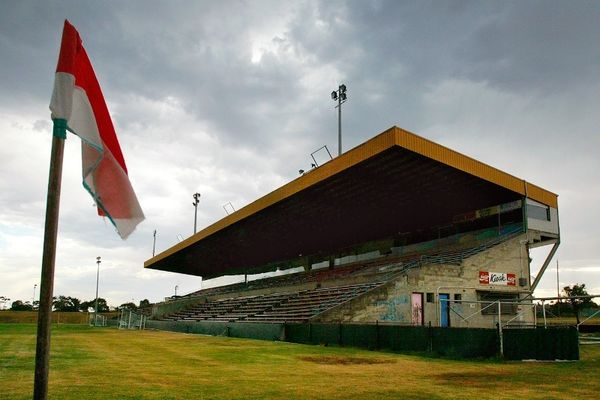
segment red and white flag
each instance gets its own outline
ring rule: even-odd
[[[83,185],[93,197],[98,209],[98,214],[109,218],[122,238],[126,239],[139,223],[145,218],[130,182],[124,158],[100,87],[78,32],[69,22],[65,20],[61,46],[50,107],[53,119],[66,119],[67,129],[82,139],[82,163]]]

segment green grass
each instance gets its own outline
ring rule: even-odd
[[[378,399],[386,398],[433,399],[513,399],[517,398],[540,399],[597,399],[600,385],[600,346],[581,346],[581,361],[565,363],[534,363],[491,361],[465,361],[382,353],[356,349],[328,347],[150,331],[121,331],[111,328],[94,328],[78,325],[59,325],[53,327],[49,387],[49,398],[56,399]],[[35,345],[35,324],[0,324],[0,399],[29,399],[32,395]]]

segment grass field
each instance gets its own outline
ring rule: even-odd
[[[431,358],[414,355],[403,355],[346,348],[339,348],[150,331],[120,331],[113,328],[94,328],[78,325],[55,325],[53,329],[49,399],[380,399],[391,398],[424,399],[516,399],[598,399],[600,384],[600,345],[581,346],[581,361],[560,363],[505,362],[496,360],[470,361]],[[35,324],[0,324],[0,399],[30,399],[32,395],[35,345]]]

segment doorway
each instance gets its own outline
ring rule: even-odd
[[[450,306],[449,302],[450,296],[446,293],[439,293],[440,311],[440,327],[450,327]]]
[[[420,326],[424,325],[423,301],[423,293],[415,292],[411,295],[412,325],[416,326]]]

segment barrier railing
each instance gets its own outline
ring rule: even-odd
[[[532,300],[538,303],[538,317],[542,319],[544,327],[561,326],[576,326],[579,331],[592,332],[600,331],[600,306],[597,304],[600,299],[600,295],[585,295],[587,296],[555,297],[537,298]]]

